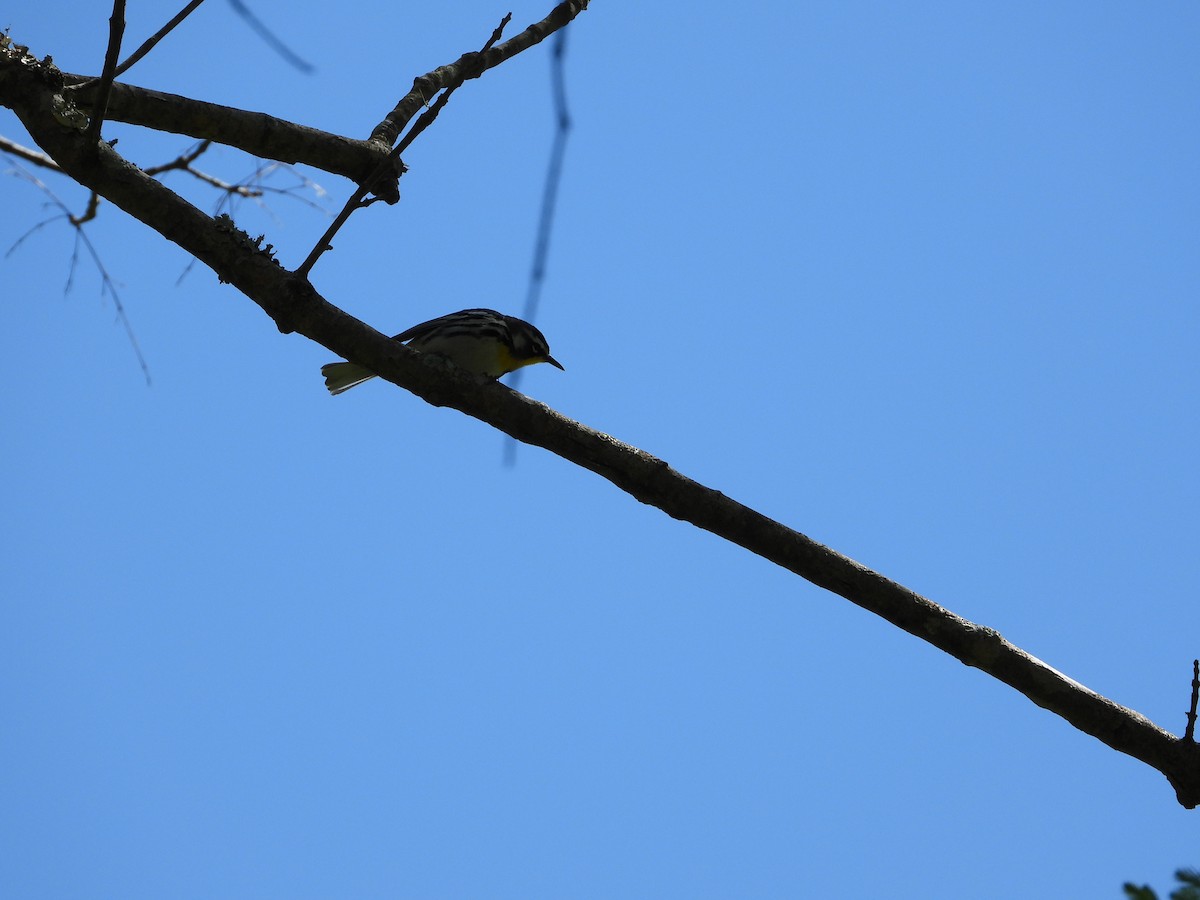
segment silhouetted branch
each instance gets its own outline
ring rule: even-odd
[[[98,143],[118,62],[122,38],[125,26],[125,0],[114,0],[113,10],[109,20],[109,39],[102,72],[96,88],[95,99],[87,132],[89,142]]]
[[[162,28],[148,39],[123,62],[116,68],[115,75],[119,77],[148,54],[153,47],[184,20],[189,15],[205,1],[203,0],[192,0]]]
[[[96,217],[100,196],[94,189],[90,194],[84,214],[78,215],[72,214],[66,205],[50,188],[31,173],[19,168],[15,173],[40,189],[46,196],[51,204],[60,210],[60,214],[38,223],[18,238],[5,254],[6,258],[14,253],[28,237],[55,221],[65,219],[73,226],[75,233],[75,243],[72,253],[64,293],[69,293],[72,288],[79,258],[79,247],[82,243],[94,262],[101,277],[101,295],[108,294],[112,299],[117,316],[123,327],[148,385],[151,381],[148,365],[142,352],[115,283],[94,246],[82,226]],[[81,157],[86,157],[87,151],[81,149]]]
[[[1184,736],[1185,740],[1195,742],[1195,729],[1197,722],[1197,708],[1200,697],[1200,660],[1193,660],[1193,678],[1191,684],[1191,690],[1190,707],[1187,716],[1187,723]]]
[[[79,229],[84,224],[91,221],[96,218],[100,199],[99,195],[93,190],[90,194],[84,213],[80,215],[68,215],[69,223]]]
[[[14,110],[36,143],[71,177],[183,248],[261,307],[283,333],[297,332],[437,406],[450,406],[489,424],[518,440],[542,447],[605,478],[637,500],[730,541],[871,612],[972,667],[980,669],[1114,749],[1162,771],[1187,809],[1200,805],[1200,744],[1175,737],[1143,716],[1096,693],[1011,644],[997,632],[964,619],[886,577],[676,471],[663,460],[563,416],[497,382],[476,379],[448,365],[436,355],[423,356],[371,328],[326,301],[308,280],[284,269],[270,252],[223,217],[213,219],[119,156],[106,142],[90,142],[61,107],[61,76],[52,66],[23,54],[0,50],[0,103]]]
[[[212,141],[204,140],[194,145],[192,149],[184,153],[167,163],[142,169],[147,175],[156,176],[168,171],[179,170],[191,172],[191,164],[208,150],[212,145]]]
[[[28,162],[60,173],[62,171],[52,159],[39,151],[28,148],[0,136],[0,151],[15,156]]]
[[[412,117],[441,90],[459,86],[465,80],[476,77],[521,52],[535,45],[566,25],[588,6],[589,0],[567,0],[558,5],[546,18],[530,26],[516,36],[482,53],[466,53],[453,63],[438,68],[415,79],[413,87],[372,133],[370,140],[391,146]]]
[[[369,205],[374,201],[365,199],[367,194],[373,190],[376,179],[383,175],[391,165],[399,165],[403,172],[403,164],[399,157],[412,143],[437,117],[461,82],[441,93],[437,100],[417,121],[401,141],[391,150],[387,159],[380,162],[378,169],[361,184],[297,270],[297,274],[306,278],[321,255],[332,248],[332,239],[354,212]],[[501,36],[504,28],[511,19],[511,13],[505,16],[489,38],[478,56],[487,51]]]
[[[108,104],[107,119],[230,146],[256,157],[294,164],[304,164],[360,183],[376,170],[381,160],[388,158],[390,147],[329,133],[272,116],[114,82]],[[95,101],[96,80],[63,72],[74,101],[87,111]],[[386,185],[379,185],[376,192],[387,194]]]

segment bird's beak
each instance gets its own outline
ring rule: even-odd
[[[548,363],[561,370],[565,371],[564,367],[556,360],[552,356],[546,355],[543,359],[544,362]]]

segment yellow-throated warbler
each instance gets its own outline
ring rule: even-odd
[[[437,353],[449,359],[460,368],[473,374],[496,378],[527,365],[546,362],[560,369],[564,367],[550,355],[547,341],[539,330],[528,322],[488,309],[469,309],[450,314],[422,323],[396,335],[393,339],[423,353]],[[325,365],[321,370],[331,394],[336,395],[376,376],[369,370],[352,362],[338,362]]]

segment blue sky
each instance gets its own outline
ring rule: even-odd
[[[317,371],[331,354],[275,326],[227,285],[151,232],[108,205],[88,231],[113,276],[153,377],[150,387],[86,258],[65,295],[73,236],[61,222],[41,229],[0,263],[4,505],[0,576],[0,796],[4,894],[16,897],[1117,897],[1125,879],[1167,888],[1174,868],[1199,864],[1200,826],[1158,773],[1097,743],[988,677],[758,558],[636,502],[593,475],[527,446],[508,469],[498,433],[378,382],[330,399]],[[1198,641],[1200,210],[1200,13],[1194,4],[693,4],[687,8],[595,1],[570,33],[567,77],[574,120],[539,324],[566,370],[530,369],[521,389],[998,631],[1064,673],[1180,733]],[[407,154],[402,204],[357,214],[313,273],[324,296],[385,332],[471,305],[521,310],[552,124],[546,46],[467,85]],[[219,0],[211,0],[126,80],[364,137],[418,75],[481,44],[509,9],[516,32],[550,4],[458,2],[453,9],[257,1],[253,8],[318,71],[305,77],[274,56]],[[71,2],[7,12],[13,38],[71,71],[95,72],[104,52],[106,4]],[[297,266],[328,222],[298,199],[274,196],[235,215]],[[52,212],[27,181],[0,177],[3,248]],[[154,165],[190,145],[113,125],[104,132],[137,164]],[[160,27],[176,4],[130,9],[129,45]],[[201,167],[234,180],[255,165],[234,151],[212,151]],[[351,187],[309,172],[329,196],[302,195],[336,209]],[[207,210],[217,198],[178,173],[167,182]],[[0,134],[28,142],[12,114],[0,111]],[[84,195],[41,175],[74,210]]]

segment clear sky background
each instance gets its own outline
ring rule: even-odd
[[[596,476],[529,446],[506,468],[499,433],[379,381],[331,399],[317,371],[330,352],[277,330],[255,305],[143,226],[106,204],[87,231],[112,275],[153,377],[149,388],[91,261],[82,257],[66,295],[74,235],[61,221],[42,228],[0,263],[0,462],[6,472],[0,548],[0,893],[10,897],[1118,897],[1126,879],[1168,890],[1175,867],[1200,865],[1200,812],[1183,811],[1162,775],[1086,736],[985,675],[747,552],[636,502]],[[574,120],[539,324],[566,370],[529,369],[520,389],[931,597],[1178,734],[1184,728],[1192,659],[1199,655],[1200,9],[1195,3],[593,3],[570,33],[567,79]],[[466,85],[407,154],[402,204],[357,213],[313,275],[326,297],[385,332],[472,305],[521,311],[552,128],[548,43]],[[421,73],[480,46],[509,9],[514,35],[551,3],[341,4],[255,0],[252,8],[317,69],[305,76],[268,49],[222,0],[211,0],[125,80],[363,137]],[[0,27],[71,72],[98,72],[106,38],[107,3],[10,4]],[[351,185],[309,172],[326,192],[241,204],[235,218],[297,266],[325,227]],[[0,176],[0,246],[55,212],[31,183]],[[164,163],[191,143],[109,124],[104,134],[139,165]],[[128,47],[158,29],[180,3],[131,4]],[[227,180],[248,175],[255,161],[216,149],[199,166]],[[166,181],[208,211],[218,196],[177,173]],[[87,198],[63,179],[36,173],[76,212]],[[0,134],[29,143],[12,114],[1,112]]]

